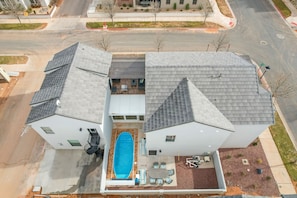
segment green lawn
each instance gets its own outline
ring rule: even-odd
[[[276,124],[270,127],[270,129],[271,133],[276,144],[283,161],[284,164],[291,178],[294,182],[297,182],[297,164],[296,166],[297,160],[297,151],[296,151],[292,142],[278,114],[276,112],[275,118]]]
[[[291,16],[291,12],[288,8],[284,3],[282,0],[273,0],[273,2],[278,9],[281,13],[284,18],[286,18],[290,16]]]
[[[209,28],[214,27],[218,27],[220,26],[212,23],[211,23],[195,22],[148,22],[114,22],[114,24],[113,24],[110,22],[109,22],[105,24],[109,27],[116,28],[202,28],[209,27]],[[101,28],[103,27],[103,23],[101,22],[87,22],[86,27],[92,29]]]
[[[48,24],[44,23],[25,23],[21,24],[17,23],[19,24],[0,24],[0,30],[30,30],[43,29]]]
[[[24,64],[28,61],[28,57],[26,56],[0,56],[0,64]]]

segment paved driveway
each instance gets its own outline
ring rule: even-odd
[[[72,16],[70,17],[76,16],[83,17],[87,17],[87,11],[89,4],[93,1],[91,0],[64,0],[62,4],[57,10],[57,11],[54,16],[55,17],[67,17]]]

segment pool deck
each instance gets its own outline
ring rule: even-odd
[[[209,162],[201,164],[198,168],[191,168],[185,164],[187,158],[192,156],[182,156],[178,157],[166,156],[148,156],[142,155],[139,149],[141,143],[141,139],[145,137],[145,135],[142,130],[142,123],[114,123],[113,129],[111,146],[110,147],[107,171],[107,181],[115,178],[113,171],[113,160],[114,148],[117,138],[120,133],[125,131],[130,132],[133,138],[134,142],[134,161],[133,170],[130,175],[129,179],[135,179],[136,175],[141,168],[147,171],[152,168],[154,162],[166,162],[166,169],[174,169],[175,173],[171,178],[173,179],[173,183],[169,184],[158,185],[149,183],[149,175],[146,176],[148,182],[144,185],[126,186],[106,186],[107,189],[112,190],[136,190],[163,189],[214,189],[218,188],[218,182],[217,184],[216,174],[213,162]]]

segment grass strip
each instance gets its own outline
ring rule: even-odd
[[[28,61],[28,57],[26,56],[0,56],[0,64],[24,64]]]
[[[20,23],[16,24],[14,23],[12,24],[0,24],[0,30],[30,30],[43,29],[48,24],[44,23],[28,23],[18,24]]]
[[[276,123],[272,126],[270,128],[271,133],[275,143],[278,149],[284,164],[291,178],[294,182],[297,182],[297,164],[296,166],[297,158],[297,151],[296,151],[292,142],[280,118],[278,114],[276,112],[275,117],[275,119]]]
[[[146,22],[114,22],[114,24],[113,24],[110,22],[106,23],[107,26],[113,28],[201,28],[214,27],[218,27],[220,26],[212,23],[206,23],[193,21],[193,22]],[[103,23],[101,22],[87,22],[86,27],[92,29],[101,28],[103,27]]]
[[[290,10],[285,4],[282,0],[273,0],[273,2],[280,12],[284,18],[286,18],[290,16],[291,16],[291,12]]]

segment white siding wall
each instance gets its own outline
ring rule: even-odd
[[[222,146],[222,148],[244,148],[246,147],[256,139],[269,125],[235,125],[235,132],[231,134],[227,140],[226,140]]]
[[[168,128],[146,133],[147,151],[152,150],[157,150],[159,155],[178,156],[178,155],[183,156],[190,155],[203,154],[206,152],[213,152],[220,148],[223,143],[232,132],[227,131],[222,129],[218,129],[214,127],[208,126],[192,122],[194,123],[190,123]],[[176,135],[175,142],[166,142],[165,140],[167,135]],[[161,149],[161,154],[159,151]]]
[[[105,143],[110,144],[111,140],[112,130],[112,124],[113,124],[112,120],[109,115],[110,101],[111,94],[109,89],[107,89],[106,93],[106,97],[105,102],[104,111],[102,123],[101,129],[103,132],[105,139]]]
[[[92,123],[75,119],[65,117],[56,115],[35,122],[30,124],[35,131],[41,136],[52,146],[56,149],[83,149],[87,142],[89,135],[88,128],[96,128],[99,134],[101,139],[100,145],[102,148],[102,142],[105,142],[103,134],[100,128],[99,124]],[[40,127],[49,127],[53,130],[55,134],[46,134]],[[82,146],[71,146],[67,140],[78,140]],[[82,131],[79,129],[82,128]]]

